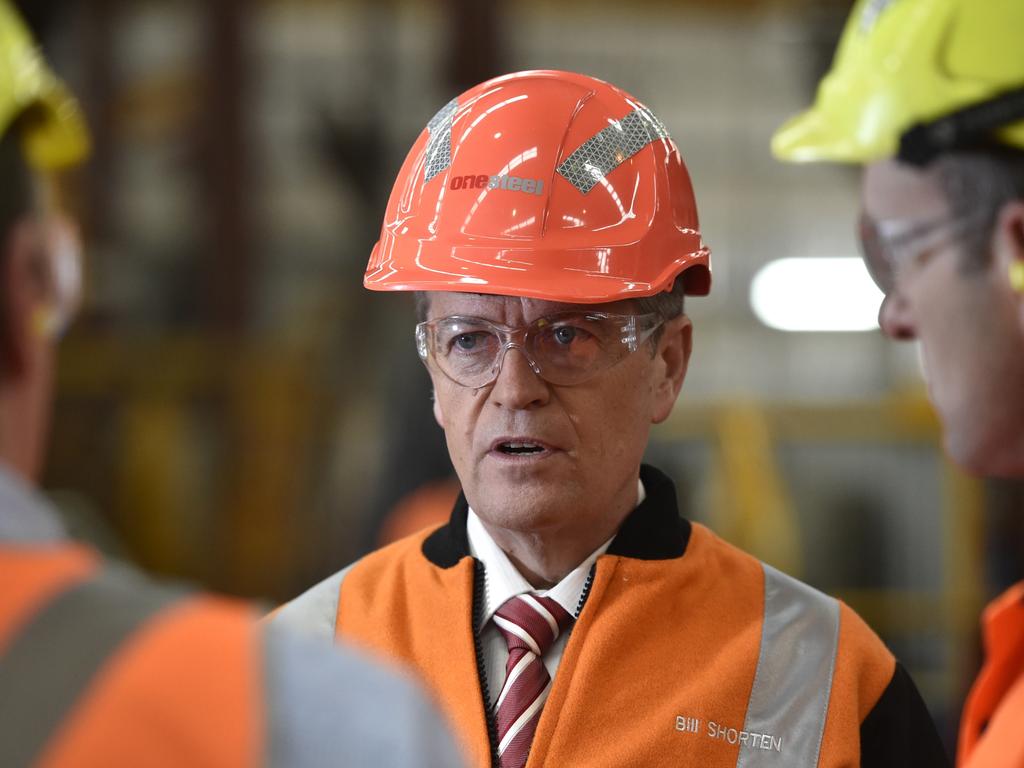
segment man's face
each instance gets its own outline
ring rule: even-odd
[[[478,389],[462,386],[430,367],[435,391],[435,416],[445,431],[449,452],[469,503],[488,525],[522,533],[564,531],[613,531],[636,502],[636,479],[651,425],[667,418],[678,393],[689,355],[690,324],[684,316],[667,323],[654,355],[650,343],[580,385],[552,386],[535,374],[520,349],[508,349],[496,381]],[[507,327],[520,327],[555,313],[584,307],[513,297],[441,292],[430,294],[429,320],[459,315],[480,318]],[[636,312],[628,301],[587,307],[610,313],[630,314]],[[528,453],[509,452],[508,444],[531,444],[542,449]]]
[[[943,422],[946,450],[954,460],[972,471],[993,474],[1020,472],[1024,467],[1018,466],[1024,423],[1024,343],[1015,294],[1008,288],[1005,263],[994,255],[985,269],[963,270],[965,241],[953,228],[937,228],[935,237],[922,237],[922,247],[909,247],[896,270],[894,281],[881,308],[879,321],[884,332],[894,339],[918,339],[930,395]],[[863,186],[864,214],[876,222],[896,221],[929,223],[953,218],[935,170],[918,171],[890,160],[871,164],[865,171]]]

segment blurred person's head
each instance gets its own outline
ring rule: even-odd
[[[1018,33],[1024,26],[1024,4],[997,0],[922,0],[914,4],[858,1],[848,22],[831,70],[820,86],[815,106],[782,127],[773,140],[775,154],[786,160],[850,162],[864,164],[860,234],[866,265],[885,295],[878,318],[883,332],[895,340],[918,340],[930,396],[943,422],[946,451],[962,466],[982,474],[1024,475],[1024,252],[1024,57],[1020,55]]]
[[[637,477],[651,426],[668,418],[683,383],[691,351],[691,324],[683,310],[683,294],[706,294],[710,287],[708,252],[700,236],[692,185],[678,150],[660,121],[634,98],[608,83],[572,73],[546,71],[511,74],[474,87],[441,109],[415,143],[397,180],[364,283],[373,290],[416,291],[420,321],[415,340],[434,385],[434,411],[468,502],[500,544],[526,537],[571,543],[609,537],[637,503]]]
[[[77,236],[56,203],[55,172],[83,160],[89,141],[76,104],[46,67],[27,29],[7,0],[0,0],[0,462],[32,481],[39,472],[48,428],[56,341],[78,302],[80,271]]]

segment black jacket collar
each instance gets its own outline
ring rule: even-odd
[[[674,484],[667,476],[651,466],[641,465],[640,475],[646,492],[646,499],[626,518],[608,550],[608,554],[647,560],[661,560],[681,557],[685,552],[691,529],[690,523],[679,516]],[[423,543],[422,550],[429,561],[442,568],[454,567],[461,559],[470,555],[467,531],[468,505],[464,495],[460,493],[449,522],[430,535]]]

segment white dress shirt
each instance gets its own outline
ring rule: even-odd
[[[532,592],[553,599],[575,618],[578,605],[590,571],[597,558],[607,550],[615,535],[608,539],[551,589],[535,590],[512,563],[486,530],[477,514],[470,508],[468,512],[467,535],[471,555],[482,562],[485,570],[484,589],[484,607],[480,627],[484,666],[491,706],[496,702],[505,679],[505,669],[509,653],[505,639],[491,620],[495,612],[508,600],[517,595]],[[542,659],[553,681],[570,632],[560,635]],[[638,479],[638,505],[645,499],[645,491]]]

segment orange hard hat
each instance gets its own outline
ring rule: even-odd
[[[661,121],[628,93],[592,77],[560,71],[527,71],[499,77],[470,89],[443,107],[431,120],[410,151],[394,185],[380,237],[371,256],[363,284],[373,290],[456,291],[519,296],[572,303],[602,303],[668,291],[682,273],[687,294],[706,295],[710,288],[709,250],[702,241],[691,180],[679,152]]]

